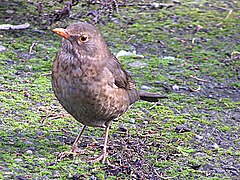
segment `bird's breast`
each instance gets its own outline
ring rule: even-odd
[[[128,109],[129,103],[129,98],[127,92],[123,89],[110,86],[113,80],[103,70],[101,71],[93,64],[81,64],[73,66],[73,65],[64,63],[60,61],[61,62],[54,62],[53,66],[52,83],[55,94],[59,101],[68,112],[79,121],[85,125],[105,127],[105,124],[122,114]]]

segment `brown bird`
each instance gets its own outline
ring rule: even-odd
[[[96,162],[100,160],[104,163],[107,156],[107,143],[109,127],[111,124],[112,120],[118,117],[128,110],[129,106],[140,99],[155,102],[159,99],[165,97],[161,95],[147,92],[141,92],[136,90],[135,83],[127,72],[122,67],[117,58],[111,54],[107,45],[98,30],[92,25],[88,23],[80,22],[68,26],[66,29],[60,28],[55,29],[52,31],[63,38],[61,50],[57,53],[53,63],[52,74],[52,86],[55,94],[60,103],[65,109],[69,113],[78,121],[84,125],[81,131],[78,135],[74,143],[70,152],[61,153],[59,157],[61,159],[66,156],[79,152],[78,147],[79,140],[86,126],[105,128],[104,146],[101,155],[90,162]]]

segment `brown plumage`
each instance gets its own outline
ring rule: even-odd
[[[52,85],[56,96],[62,106],[78,121],[84,125],[82,130],[76,139],[71,150],[71,154],[78,151],[78,142],[82,133],[86,126],[99,127],[105,128],[105,135],[103,153],[96,159],[92,161],[95,162],[102,159],[104,163],[107,153],[106,147],[109,127],[113,119],[118,117],[127,111],[128,107],[135,102],[141,99],[153,102],[164,97],[158,94],[139,92],[135,89],[135,83],[127,72],[122,67],[118,60],[110,52],[103,38],[96,28],[92,25],[84,22],[80,22],[68,26],[67,29],[57,28],[52,31],[63,37],[62,46],[61,50],[58,52],[53,63],[52,74]],[[68,153],[59,154],[61,159],[69,154]]]

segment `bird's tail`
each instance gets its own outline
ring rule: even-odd
[[[147,92],[138,91],[138,92],[140,99],[145,101],[152,102],[158,102],[159,99],[167,98],[168,97],[157,93],[153,93]]]

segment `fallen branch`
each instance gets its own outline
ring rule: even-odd
[[[33,48],[36,44],[37,43],[32,43],[32,45],[31,45],[29,50],[29,54],[32,54],[32,50]]]
[[[229,17],[233,11],[234,10],[230,9],[227,15],[223,21],[226,21]],[[215,25],[218,26],[219,26],[224,23],[222,22],[219,23]]]
[[[143,6],[157,8],[161,9],[162,8],[169,8],[174,6],[177,4],[171,3],[172,4],[162,3],[133,3],[131,4],[129,3],[126,5],[131,6]]]
[[[197,89],[194,89],[190,87],[188,87],[191,92],[197,92],[201,90],[201,87],[199,85]]]
[[[50,72],[50,73],[41,74],[41,76],[49,76],[53,73]]]
[[[26,24],[17,25],[5,24],[1,24],[0,26],[0,30],[9,30],[9,29],[13,30],[17,30],[26,29],[30,27],[30,24],[28,23],[24,23]]]
[[[209,82],[206,80],[202,79],[195,76],[190,75],[190,78],[192,78],[202,82]]]

